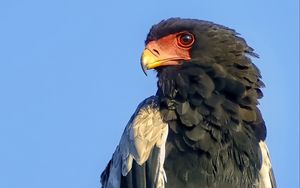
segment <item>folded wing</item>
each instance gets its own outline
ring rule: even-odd
[[[260,188],[275,188],[277,187],[276,184],[271,163],[268,149],[266,143],[263,141],[262,140],[259,144],[261,150],[262,156],[262,166],[260,172]]]
[[[168,132],[168,125],[162,121],[159,110],[157,98],[154,96],[148,98],[141,103],[129,121],[125,129],[120,142],[115,151],[112,158],[101,176],[102,188],[141,188],[145,187],[150,188],[152,187],[163,188],[165,184],[166,178],[163,166],[165,155],[165,144]]]

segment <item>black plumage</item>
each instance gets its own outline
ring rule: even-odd
[[[261,89],[264,85],[258,68],[251,61],[251,57],[258,57],[253,50],[238,33],[231,29],[211,22],[189,19],[172,18],[163,21],[152,27],[146,39],[146,45],[165,36],[183,31],[187,31],[195,35],[195,42],[190,51],[191,60],[178,66],[167,66],[157,67],[158,89],[156,94],[162,119],[170,126],[166,144],[166,153],[164,167],[167,178],[166,187],[175,188],[268,188],[259,185],[260,177],[260,170],[262,166],[262,155],[259,142],[264,140],[266,136],[266,129],[264,121],[258,108],[258,99],[262,97]],[[126,177],[122,177],[122,187],[156,187],[152,184],[148,184],[153,177],[150,165],[158,155],[155,148],[146,163],[142,166],[134,163],[131,171]],[[131,182],[138,178],[143,178],[141,184]],[[105,172],[101,181],[105,181]],[[274,180],[270,181],[275,184]]]

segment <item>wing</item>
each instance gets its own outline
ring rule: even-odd
[[[260,188],[277,188],[276,183],[271,163],[268,149],[266,143],[263,141],[262,140],[259,144],[261,150],[262,156],[262,166],[260,172]]]
[[[154,96],[148,98],[141,103],[129,121],[122,135],[121,140],[114,153],[112,158],[101,176],[102,188],[141,188],[145,187],[150,188],[152,187],[163,188],[166,180],[166,178],[163,166],[165,155],[165,144],[168,132],[168,125],[162,121],[159,110],[157,98]]]

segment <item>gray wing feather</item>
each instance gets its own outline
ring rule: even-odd
[[[263,141],[262,141],[259,143],[262,154],[262,166],[260,172],[260,188],[277,188],[276,183],[272,167],[269,153],[268,148],[265,142]]]
[[[157,98],[154,96],[146,99],[140,104],[128,123],[124,131],[119,144],[116,149],[110,162],[108,166],[103,173],[101,177],[101,180],[103,188],[120,188],[121,175],[126,176],[130,171],[132,167],[133,160],[140,165],[143,165],[147,160],[151,152],[155,146],[159,149],[158,166],[156,167],[157,175],[155,183],[157,187],[163,187],[166,180],[165,172],[164,171],[163,166],[165,155],[165,144],[168,132],[168,125],[162,121],[159,110]]]

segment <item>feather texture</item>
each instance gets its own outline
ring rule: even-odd
[[[112,159],[107,168],[103,173],[101,177],[103,188],[117,188],[121,187],[122,180],[132,171],[133,165],[141,170],[146,171],[144,175],[147,176],[147,169],[143,169],[146,162],[149,158],[154,156],[149,171],[154,171],[154,178],[145,178],[144,184],[150,184],[146,181],[152,181],[151,184],[158,188],[163,188],[166,180],[165,173],[163,167],[165,156],[165,144],[168,132],[168,128],[167,124],[163,122],[159,111],[157,97],[150,97],[140,104],[127,125],[121,138],[121,140],[113,155]],[[152,154],[155,147],[157,151],[156,155]],[[138,173],[139,169],[134,172]],[[136,178],[134,177],[126,177],[129,178]],[[134,182],[134,179],[129,180]]]
[[[146,43],[174,33],[186,31],[193,34],[195,38],[195,42],[190,51],[191,61],[183,62],[178,66],[166,66],[157,68],[158,90],[155,96],[147,99],[141,103],[127,125],[123,134],[119,145],[101,177],[102,184],[104,188],[203,188],[276,188],[275,180],[267,147],[264,141],[266,137],[266,125],[258,108],[259,100],[263,95],[260,87],[264,87],[259,70],[251,61],[251,57],[259,57],[240,35],[232,29],[210,22],[192,19],[171,18],[154,25],[147,36]]]
[[[265,142],[262,141],[259,143],[262,154],[262,166],[260,170],[260,188],[276,188],[276,184],[271,163],[269,152],[267,146]]]

